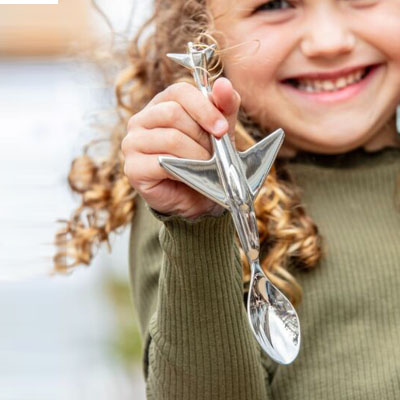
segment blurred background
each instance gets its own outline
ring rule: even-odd
[[[115,73],[122,67],[119,61],[110,56],[111,45],[123,49],[134,32],[151,11],[151,0],[95,0],[59,0],[59,5],[0,5],[0,177],[1,181],[0,218],[0,400],[74,400],[145,399],[141,365],[141,345],[130,296],[128,281],[128,244],[129,228],[112,238],[112,254],[101,248],[91,267],[81,267],[69,276],[48,277],[52,267],[54,233],[59,227],[56,221],[68,217],[80,201],[68,189],[67,176],[71,162],[82,150],[83,145],[97,137],[93,125],[102,125],[113,118],[114,101],[112,83],[105,76],[115,77]]]

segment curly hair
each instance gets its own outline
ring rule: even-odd
[[[69,220],[62,220],[63,226],[56,234],[57,253],[54,258],[54,273],[66,273],[78,265],[89,265],[96,247],[102,242],[109,244],[109,235],[128,224],[134,216],[136,194],[124,173],[124,159],[120,147],[125,134],[128,119],[143,108],[156,94],[175,82],[192,80],[186,69],[178,67],[164,55],[169,52],[181,52],[189,39],[195,43],[219,43],[215,38],[217,33],[212,28],[212,19],[207,10],[205,0],[156,0],[152,17],[144,23],[128,47],[129,66],[120,73],[115,88],[119,120],[109,136],[110,150],[108,158],[100,161],[88,155],[89,144],[80,156],[73,160],[68,179],[71,189],[81,195],[81,203]],[[283,166],[273,168],[259,194],[255,204],[261,246],[267,250],[261,265],[270,280],[285,293],[295,306],[301,302],[302,289],[288,269],[292,266],[306,269],[314,267],[321,256],[321,239],[316,226],[301,204],[300,192]],[[241,110],[235,132],[237,150],[244,150],[255,142],[255,135],[260,135],[261,129]],[[214,78],[223,71],[220,54],[226,49],[220,49],[210,68],[215,71]],[[249,265],[242,251],[243,279],[245,283],[249,281]]]

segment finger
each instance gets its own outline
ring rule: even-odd
[[[159,103],[172,100],[178,102],[185,110],[205,131],[213,134],[218,137],[219,137],[226,133],[229,127],[226,119],[222,113],[214,106],[210,100],[206,97],[195,87],[187,83],[178,83],[170,86],[162,92],[155,96],[146,108]]]
[[[170,175],[165,169],[160,166],[157,154],[150,155],[141,153],[135,153],[134,156],[129,157],[125,160],[124,171],[125,175],[127,176],[130,183],[135,189],[142,191],[143,187],[147,187],[150,185],[154,185],[163,180],[167,179],[178,180]]]
[[[209,150],[205,148],[190,137],[176,129],[168,128],[156,128],[158,129],[144,130],[139,130],[135,135],[134,141],[132,144],[137,152],[148,154],[167,154],[181,158],[187,158],[203,160],[209,160],[211,157],[211,149]]]
[[[210,152],[212,148],[211,146],[209,134],[203,130],[201,126],[193,120],[180,104],[174,101],[168,101],[156,104],[153,106],[145,109],[131,118],[128,128],[141,127],[146,129],[163,128],[174,128],[184,133]]]
[[[135,157],[127,160],[125,166],[125,172],[131,185],[144,197],[149,206],[161,212],[174,213],[184,216],[189,212],[196,214],[196,207],[200,210],[204,209],[204,202],[210,202],[210,200],[200,195],[193,189],[174,177],[168,174],[159,164],[158,155],[152,155],[138,154]],[[214,203],[212,209],[216,208]]]
[[[215,105],[224,115],[228,121],[229,125],[229,132],[232,138],[234,136],[234,132],[241,100],[240,101],[240,96],[233,88],[232,84],[228,79],[224,78],[218,78],[214,84],[212,92],[212,99]]]

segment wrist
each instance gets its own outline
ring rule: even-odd
[[[198,212],[194,212],[194,213],[189,210],[185,212],[177,212],[165,213],[155,209],[148,205],[149,210],[155,215],[157,219],[164,221],[173,218],[180,218],[189,221],[195,221],[204,217],[210,216],[211,217],[217,217],[221,216],[225,213],[226,209],[218,204],[213,202],[210,208],[204,211]]]

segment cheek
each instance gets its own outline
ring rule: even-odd
[[[227,51],[228,60],[226,65],[234,66],[240,66],[248,71],[251,71],[258,76],[262,75],[266,73],[269,75],[273,73],[282,62],[288,53],[290,47],[288,41],[281,38],[288,38],[285,34],[276,29],[267,29],[262,27],[252,26],[236,30],[227,34],[228,42],[228,46],[233,48]]]
[[[371,41],[387,58],[389,62],[394,63],[400,66],[400,15],[398,21],[392,27],[382,26],[378,33],[375,37],[371,37]],[[398,39],[393,39],[397,37]]]
[[[400,0],[388,0],[387,3],[382,6],[380,10],[374,13],[372,11],[361,18],[357,18],[357,25],[356,29],[359,36],[377,49],[387,58],[389,62],[395,63],[400,66]]]
[[[224,58],[225,70],[225,75],[231,80],[234,87],[241,95],[243,103],[249,103],[252,107],[255,98],[262,99],[261,93],[265,95],[270,94],[274,91],[279,80],[279,69],[292,49],[292,45],[289,39],[290,35],[284,33],[277,29],[267,29],[262,27],[248,26],[242,29],[237,29],[233,32],[227,33],[227,48],[232,47],[232,49],[227,51]]]
[[[384,88],[381,89],[385,91],[387,97],[392,99],[395,103],[398,103],[400,96],[400,0],[395,11],[394,9],[392,14],[387,13],[385,16],[381,15],[375,18],[368,23],[372,30],[370,31],[376,33],[367,37],[368,43],[375,47],[384,57],[387,64],[387,71],[386,84]]]

